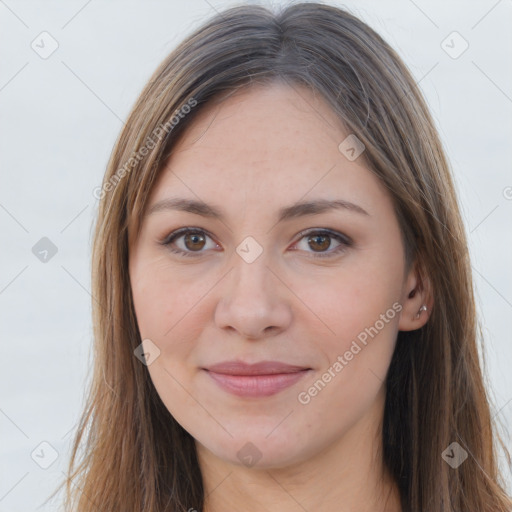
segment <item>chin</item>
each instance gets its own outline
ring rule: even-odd
[[[245,434],[235,435],[213,443],[210,437],[206,443],[201,443],[206,450],[228,463],[243,467],[258,469],[275,469],[282,468],[296,464],[307,459],[307,455],[302,444],[293,439],[297,437],[283,430],[279,435],[273,433],[266,437],[272,429],[259,430],[245,429]]]

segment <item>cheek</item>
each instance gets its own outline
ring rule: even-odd
[[[133,272],[131,281],[133,300],[137,321],[142,339],[147,338],[153,339],[159,338],[163,335],[165,326],[164,321],[165,316],[164,311],[169,308],[173,309],[168,299],[173,295],[167,297],[166,288],[162,283],[155,279],[152,271],[147,268],[146,272]]]
[[[316,324],[320,328],[318,332],[317,349],[324,354],[325,367],[321,369],[320,376],[330,368],[330,372],[325,377],[327,385],[334,394],[326,393],[323,397],[337,400],[342,396],[345,403],[355,403],[365,396],[374,394],[382,383],[392,356],[398,331],[398,325],[401,307],[396,301],[399,289],[397,276],[400,271],[400,267],[387,261],[376,257],[366,261],[364,267],[355,271],[334,273],[324,280],[316,280],[316,287],[308,286],[309,294],[305,303],[320,319]],[[296,294],[300,296],[306,292],[305,287]]]
[[[148,258],[141,254],[140,263],[136,260],[130,267],[131,286],[135,310],[140,331],[142,337],[161,339],[169,335],[173,330],[180,320],[198,299],[197,294],[197,287],[190,282],[185,282],[180,272],[170,271],[163,258]]]
[[[303,393],[297,398],[307,423],[326,425],[324,433],[327,436],[349,428],[371,408],[382,389],[395,346],[399,314],[393,306],[392,295],[387,291],[370,289],[360,285],[360,281],[352,286],[350,280],[344,280],[345,287],[331,293],[319,295],[316,299],[316,304],[321,306],[319,315],[334,333],[319,335],[317,349],[323,352],[325,363],[298,391]],[[362,295],[364,291],[372,292],[366,296]]]
[[[198,309],[198,303],[200,299],[202,286],[187,286],[177,272],[170,272],[161,262],[155,261],[141,266],[133,265],[130,269],[132,293],[137,321],[142,341],[149,338],[160,350],[159,355],[147,369],[158,394],[165,405],[178,422],[189,427],[193,426],[197,412],[197,404],[189,393],[184,389],[183,383],[188,382],[193,365],[190,358],[194,348],[194,340],[199,338],[200,323],[191,321]]]
[[[150,367],[150,372],[161,365],[174,375],[183,376],[193,364],[192,355],[207,319],[204,297],[215,283],[212,279],[203,278],[171,269],[161,257],[142,266],[133,265],[131,272],[133,301],[141,339],[150,339],[160,350],[159,360]],[[164,381],[169,377],[164,376]]]
[[[296,280],[300,285],[293,289],[300,298],[304,297],[303,303],[316,317],[324,339],[332,339],[334,347],[338,350],[355,338],[363,330],[376,322],[392,305],[396,296],[394,288],[390,282],[390,273],[385,278],[383,270],[376,265],[366,265],[364,269],[345,271],[332,272],[328,275],[317,275],[313,278]],[[308,317],[313,318],[309,312]]]

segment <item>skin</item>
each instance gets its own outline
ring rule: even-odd
[[[129,269],[136,315],[142,339],[150,339],[161,353],[147,369],[162,401],[179,423],[195,438],[205,489],[207,512],[242,510],[341,512],[401,511],[396,485],[383,467],[380,451],[385,389],[383,382],[391,360],[398,331],[418,329],[427,321],[432,304],[427,281],[420,282],[414,266],[406,275],[400,229],[391,199],[378,179],[364,164],[363,155],[351,162],[337,147],[349,135],[324,101],[304,88],[277,83],[245,89],[203,110],[182,137],[152,190],[148,209],[166,197],[198,198],[222,210],[226,218],[222,221],[183,211],[161,210],[145,215],[139,237],[131,236]],[[239,398],[222,390],[201,367],[235,358],[248,362],[274,360],[313,368],[301,381],[271,397]],[[298,394],[308,390],[366,328],[371,326],[397,302],[403,307],[307,404],[299,403]],[[344,199],[365,208],[369,216],[339,208],[276,223],[278,209],[304,199]],[[354,243],[330,258],[317,255],[334,251],[341,244],[334,237],[316,242],[300,231],[326,228],[349,237]],[[169,234],[184,226],[206,230],[202,239],[177,238],[171,247],[197,254],[189,257],[172,253],[169,247],[161,244]],[[255,239],[264,252],[249,264],[235,250],[248,235]],[[250,441],[262,457],[252,466],[243,463],[236,453]],[[427,304],[429,310],[414,318],[422,304]]]

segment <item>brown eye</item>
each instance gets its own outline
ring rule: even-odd
[[[308,242],[310,247],[316,251],[325,251],[330,247],[331,243],[329,235],[313,235],[308,238]]]
[[[204,230],[195,228],[183,228],[172,233],[159,243],[165,246],[172,252],[181,256],[200,256],[205,255],[208,249],[215,249],[219,247],[208,234]],[[211,245],[209,247],[208,245],[209,240]]]
[[[200,233],[196,232],[188,233],[183,238],[185,246],[188,250],[195,251],[200,250],[204,247],[206,243],[206,239],[204,235]]]
[[[347,236],[331,230],[322,229],[308,232],[302,232],[298,235],[302,236],[297,244],[296,244],[299,249],[317,258],[323,258],[334,257],[340,255],[347,250],[353,245],[353,241]]]

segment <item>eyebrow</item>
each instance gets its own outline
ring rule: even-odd
[[[368,212],[358,205],[342,199],[331,200],[321,199],[310,201],[297,203],[290,206],[281,208],[278,212],[278,222],[300,217],[302,216],[319,214],[330,210],[341,209],[367,216],[371,216]],[[149,208],[146,215],[150,215],[156,212],[168,210],[174,210],[183,211],[222,221],[224,221],[224,216],[222,212],[219,208],[199,200],[178,198],[168,198],[157,202]]]

